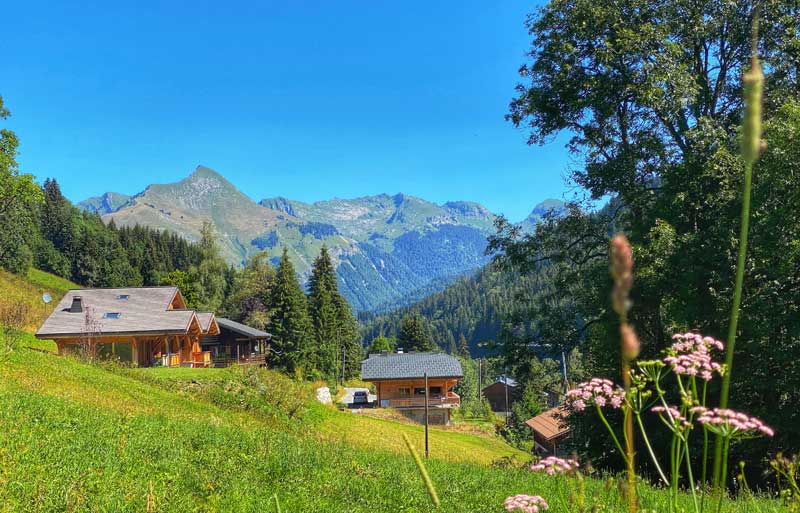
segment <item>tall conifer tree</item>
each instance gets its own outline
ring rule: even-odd
[[[435,346],[423,317],[416,312],[405,317],[402,321],[397,341],[397,346],[407,352],[414,351],[422,352],[434,350]]]
[[[309,310],[314,326],[315,337],[314,360],[317,369],[327,378],[334,378],[340,376],[341,354],[342,350],[339,336],[341,331],[339,313],[336,303],[337,288],[335,270],[326,246],[323,246],[318,256],[313,263],[312,271],[309,281],[309,294],[308,298]]]
[[[312,323],[308,313],[308,307],[306,298],[297,279],[295,270],[289,258],[285,247],[274,279],[274,283],[270,295],[269,307],[271,318],[269,329],[272,335],[272,345],[275,351],[272,357],[274,363],[292,373],[298,366],[308,366],[309,354],[314,332]]]

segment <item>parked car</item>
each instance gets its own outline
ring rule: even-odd
[[[369,400],[368,392],[363,390],[359,390],[354,392],[353,399],[353,404],[368,404]]]

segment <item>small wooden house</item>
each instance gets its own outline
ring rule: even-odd
[[[216,317],[219,328],[219,333],[215,335],[210,334],[202,337],[200,341],[202,350],[211,352],[215,366],[223,366],[233,363],[241,365],[266,365],[266,357],[269,350],[269,342],[271,338],[271,334],[229,319]]]
[[[37,338],[55,340],[60,354],[78,346],[102,354],[110,354],[139,366],[211,366],[211,353],[201,349],[200,340],[203,335],[219,335],[219,327],[213,313],[196,311],[187,308],[179,289],[173,286],[69,290],[35,334]]]
[[[482,389],[482,395],[486,398],[493,412],[503,412],[510,411],[511,407],[520,395],[520,388],[515,380],[506,376],[498,376],[494,383],[487,386]]]
[[[549,409],[534,417],[526,421],[526,424],[533,430],[535,449],[537,453],[545,455],[559,455],[559,444],[569,435],[570,429],[567,419],[569,415],[569,411],[564,405]]]
[[[377,406],[395,408],[406,416],[418,422],[424,422],[425,398],[425,374],[428,379],[428,415],[430,424],[449,424],[451,409],[460,407],[460,397],[453,392],[453,388],[464,375],[459,361],[455,357],[442,353],[380,353],[371,355],[362,362],[362,380],[374,383],[376,388]]]

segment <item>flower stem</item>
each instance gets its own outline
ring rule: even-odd
[[[718,487],[719,498],[717,510],[717,513],[720,513],[722,506],[723,499],[725,494],[725,490],[727,482],[727,467],[730,439],[728,436],[723,439],[723,444],[720,446],[723,450],[722,466],[721,473],[721,486]]]
[[[689,486],[690,486],[695,509],[695,512],[699,512],[699,509],[696,494],[695,485],[692,472],[691,465],[691,459],[689,453],[688,442],[688,438],[684,444],[684,449],[686,460],[687,475],[689,482]]]
[[[642,438],[645,443],[647,449],[656,468],[658,472],[660,477],[665,485],[669,486],[669,482],[659,464],[659,463],[648,438],[639,413],[637,411],[636,415],[637,423],[639,427],[642,434]]]
[[[701,497],[700,512],[703,513],[704,509],[704,502],[707,483],[708,449],[709,442],[708,435],[708,431],[704,425],[703,428],[703,436],[704,440],[703,449],[703,456],[701,476]],[[706,407],[706,402],[707,382],[704,382],[703,387],[701,406]]]
[[[753,165],[757,159],[761,141],[761,110],[763,79],[763,73],[757,56],[758,26],[759,13],[757,6],[753,16],[751,69],[743,75],[745,107],[741,153],[744,160],[744,178],[740,224],[740,233],[733,302],[732,303],[725,358],[725,372],[722,380],[719,408],[727,408],[729,395],[737,328],[740,309],[747,250]],[[720,485],[723,445],[723,438],[717,434],[715,441],[713,480],[716,487]]]
[[[616,446],[623,458],[626,464],[628,463],[627,458],[627,453],[623,449],[616,435],[607,420],[603,413],[600,407],[596,405],[597,412],[601,420],[609,432]]]
[[[418,453],[412,443],[407,434],[403,432],[403,437],[408,449],[411,454],[427,488],[427,491],[435,507],[439,507],[440,503],[438,496],[433,483],[429,476],[427,471]]]

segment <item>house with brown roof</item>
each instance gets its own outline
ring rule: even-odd
[[[526,423],[533,431],[535,447],[537,453],[548,455],[559,455],[559,444],[569,435],[570,429],[567,419],[569,415],[569,411],[564,405],[549,409],[532,418],[527,420]]]
[[[174,286],[94,289],[77,289],[68,291],[36,333],[37,338],[55,340],[60,354],[78,347],[91,347],[93,351],[110,353],[121,359],[139,366],[211,366],[211,353],[200,348],[201,337],[218,335],[220,330],[214,314],[209,312],[199,312],[187,308],[179,289]]]
[[[366,360],[362,361],[362,380],[374,383],[377,397],[377,407],[394,408],[407,417],[419,422],[423,422],[427,396],[428,416],[430,424],[449,424],[451,409],[460,407],[460,398],[453,390],[458,381],[463,378],[463,370],[457,358],[443,353],[384,353],[370,354]]]

